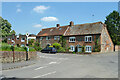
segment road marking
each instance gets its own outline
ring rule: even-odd
[[[58,62],[51,62],[48,64],[56,64]]]
[[[56,73],[56,71],[52,71],[54,72],[47,73],[40,76],[32,77],[35,78],[39,78],[45,76]]]
[[[40,56],[38,57],[45,58],[55,59],[66,60],[69,58],[60,58],[48,57],[44,56]]]
[[[38,70],[46,67],[48,66],[43,66],[45,67],[40,67],[33,70]]]

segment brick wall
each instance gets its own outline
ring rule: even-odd
[[[103,31],[102,29],[101,40],[101,52],[110,52],[114,50],[114,46],[112,41],[110,37],[106,27],[104,27]]]
[[[11,51],[1,51],[0,54],[1,55],[0,58],[2,58],[2,63],[11,62],[13,62],[13,52]],[[22,51],[15,51],[15,62],[19,61],[26,60],[26,52]],[[37,56],[36,52],[29,52],[29,58],[32,59],[36,58]]]

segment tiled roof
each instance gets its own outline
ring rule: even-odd
[[[65,36],[74,35],[80,35],[93,34],[100,34],[102,32],[103,26],[104,24],[101,22],[97,22],[95,23],[89,23],[83,24],[75,25],[71,27],[70,26],[68,30],[65,35]]]
[[[57,35],[63,35],[65,31],[66,31],[69,26],[61,26],[57,27],[54,27],[50,28],[42,29],[42,31],[41,31],[36,35],[39,36],[44,36]]]
[[[95,23],[91,23],[81,24],[70,26],[69,25],[65,26],[54,27],[50,28],[42,29],[42,31],[41,31],[36,35],[39,36],[44,36],[59,35],[69,36],[72,35],[79,35],[94,34],[100,34],[102,32],[103,26],[104,24],[101,22],[97,22]]]

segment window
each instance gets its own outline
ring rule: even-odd
[[[44,37],[40,37],[40,40],[44,39],[42,38]]]
[[[46,40],[50,40],[50,37],[48,36],[46,36]]]
[[[69,37],[69,42],[75,42],[75,37]]]
[[[21,43],[21,47],[24,47],[26,45],[22,44]]]
[[[21,38],[21,42],[25,42],[25,38]]]
[[[70,51],[75,51],[75,48],[72,44],[70,47]]]
[[[14,40],[11,41],[14,42]]]
[[[91,42],[92,40],[92,36],[85,36],[85,42]]]
[[[19,40],[19,36],[18,35],[16,39]]]
[[[59,40],[60,38],[60,36],[54,36],[54,40]]]
[[[62,30],[62,28],[59,28],[59,30]]]
[[[92,46],[87,46],[85,47],[86,51],[84,52],[92,52],[91,47]]]
[[[11,38],[8,38],[8,40],[11,40]]]

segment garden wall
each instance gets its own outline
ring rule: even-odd
[[[0,58],[2,58],[2,61],[0,62],[4,63],[8,63],[13,62],[13,52],[11,51],[0,51]],[[26,52],[22,51],[15,51],[15,62],[20,61],[26,60]],[[29,52],[29,59],[35,59],[37,57],[37,53],[35,51],[33,52]]]

